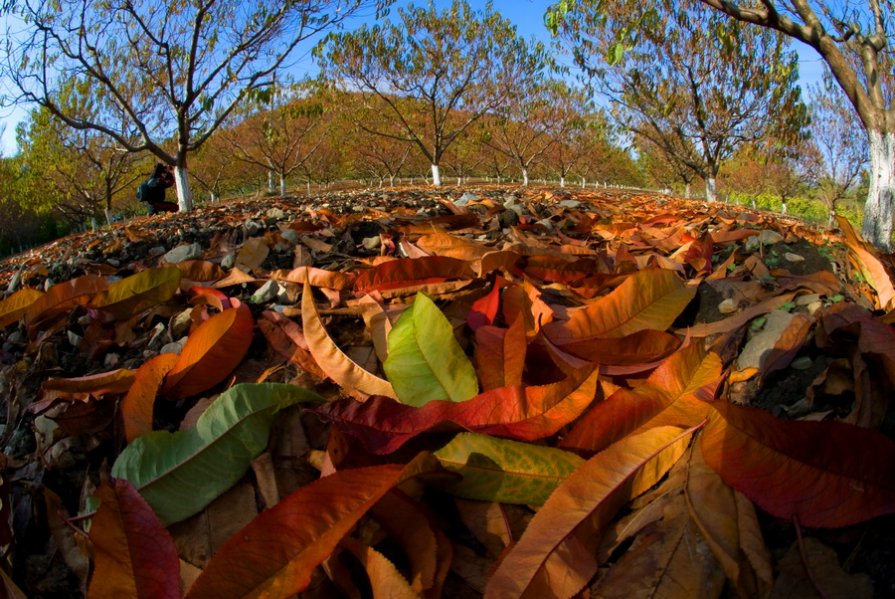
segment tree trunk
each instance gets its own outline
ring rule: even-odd
[[[439,166],[435,164],[431,164],[432,181],[432,185],[437,186],[441,186],[442,183]]]
[[[565,187],[565,177],[561,176],[560,179],[560,187],[563,188]]]
[[[110,208],[106,207],[104,210],[104,215],[106,219],[106,223],[110,226],[113,222],[113,216],[112,212]]]
[[[181,212],[191,211],[193,207],[192,202],[192,195],[189,186],[188,170],[186,166],[176,166],[174,170],[174,175],[176,187],[177,203]]]
[[[586,188],[586,179],[585,177],[581,177],[581,186],[583,189]]]
[[[869,131],[871,172],[868,196],[865,204],[862,230],[863,236],[877,247],[888,252],[892,250],[891,240],[893,224],[893,215],[895,215],[895,133],[886,133],[878,131]]]
[[[211,190],[210,195],[210,200],[211,204],[216,204],[217,202],[217,196],[215,192]]]
[[[716,201],[717,197],[716,183],[716,179],[712,176],[705,178],[705,186],[706,200],[711,202]]]
[[[524,187],[529,185],[529,180],[528,173],[527,169],[523,168],[522,171],[523,179],[523,183]]]
[[[268,170],[268,189],[269,193],[273,194],[275,190],[274,183],[274,174],[272,170]]]
[[[285,197],[286,193],[286,189],[285,178],[281,173],[279,177],[280,195],[281,197]]]
[[[686,182],[685,187],[685,198],[689,199],[691,196],[691,184]]]
[[[394,187],[395,186],[394,182],[395,178],[394,175],[390,175],[389,177],[390,181],[389,187]]]

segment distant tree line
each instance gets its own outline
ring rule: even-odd
[[[460,0],[443,9],[411,6],[387,15],[388,1],[336,0],[271,5],[265,2],[156,3],[114,0],[99,8],[87,0],[20,1],[10,7],[27,23],[21,31],[7,31],[3,74],[34,109],[17,133],[20,153],[1,159],[0,186],[5,218],[32,222],[34,241],[74,226],[140,212],[132,191],[157,160],[176,167],[176,196],[182,209],[231,195],[253,193],[285,194],[350,178],[381,187],[412,181],[441,185],[482,178],[492,182],[549,180],[565,186],[600,182],[671,189],[688,196],[697,185],[706,199],[775,196],[784,211],[790,198],[800,197],[821,203],[826,214],[855,206],[859,194],[880,188],[871,178],[867,139],[837,75],[804,96],[797,84],[797,63],[784,31],[759,28],[725,15],[710,2],[679,0],[656,7],[653,3],[570,0],[554,4],[546,19],[590,82],[579,86],[555,63],[558,50],[524,38],[489,5],[479,10]],[[281,68],[310,35],[330,32],[314,52],[322,74],[317,81],[289,82]],[[16,241],[0,222],[0,251],[15,250],[26,230],[18,227]],[[372,17],[352,31],[338,28],[357,13]]]

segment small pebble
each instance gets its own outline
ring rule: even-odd
[[[737,312],[739,308],[736,301],[730,298],[722,301],[718,306],[718,311],[722,314],[731,314]]]

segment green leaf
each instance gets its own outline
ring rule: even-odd
[[[117,319],[123,320],[146,309],[170,299],[179,288],[181,277],[181,270],[175,266],[148,269],[113,283],[104,291],[96,295],[90,303],[90,307],[98,311],[102,320],[109,321]]]
[[[556,487],[585,461],[574,453],[553,448],[514,441],[473,433],[461,433],[434,454],[446,469],[461,474],[464,479],[446,485],[446,490],[458,496],[470,499],[528,505],[542,505]]]
[[[236,385],[220,395],[199,418],[194,428],[179,432],[155,431],[139,437],[122,451],[112,468],[112,476],[130,481],[152,507],[166,526],[194,515],[238,481],[245,474],[251,462],[267,445],[269,430],[276,412],[297,402],[321,402],[322,398],[311,392],[293,385],[267,383]]]
[[[422,293],[418,293],[411,307],[404,311],[389,334],[387,341],[388,355],[383,364],[383,368],[401,403],[419,406],[433,400],[465,401],[478,394],[478,382],[474,367],[455,338],[451,324],[429,297]]]

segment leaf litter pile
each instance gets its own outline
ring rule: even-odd
[[[3,416],[0,501],[3,588],[7,596],[180,597],[302,596],[313,597],[740,597],[885,596],[893,591],[891,543],[895,508],[895,432],[889,403],[895,384],[892,265],[856,236],[845,220],[833,231],[737,207],[617,191],[517,191],[493,187],[464,192],[424,189],[235,203],[186,214],[139,218],[104,231],[64,239],[0,263]]]

